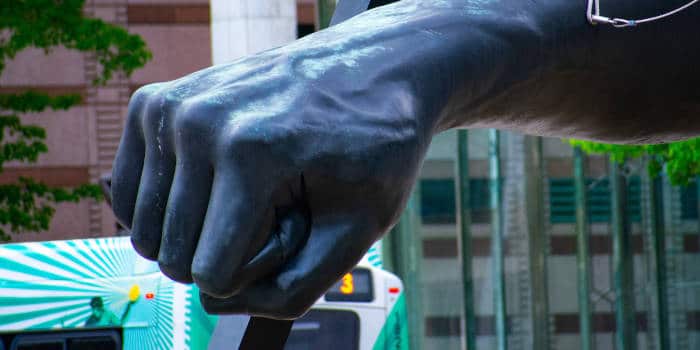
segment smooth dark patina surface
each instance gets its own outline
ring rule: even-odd
[[[179,282],[195,282],[203,292],[204,307],[213,312],[245,313],[276,318],[299,317],[327,288],[358,261],[368,247],[394,224],[403,208],[433,134],[455,127],[493,127],[540,135],[583,138],[623,143],[674,141],[700,135],[700,46],[696,37],[700,24],[700,8],[692,8],[667,20],[630,29],[593,26],[586,21],[584,0],[525,1],[521,0],[406,0],[374,9],[288,45],[194,73],[177,80],[143,87],[131,99],[126,127],[113,168],[113,204],[116,215],[131,230],[135,248],[145,257],[158,260],[164,273]],[[631,18],[649,16],[680,5],[685,1],[628,0],[605,3],[608,16]]]

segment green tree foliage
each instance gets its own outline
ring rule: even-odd
[[[632,145],[617,145],[578,140],[568,140],[571,145],[580,147],[585,153],[598,153],[607,154],[613,159],[620,162],[625,160],[644,157],[648,160],[648,169],[650,174],[654,177],[659,175],[664,169],[672,184],[677,185],[686,185],[700,175],[700,138],[694,138],[689,140],[670,143],[638,146]]]
[[[31,47],[44,49],[47,55],[53,47],[61,46],[71,49],[93,54],[102,69],[92,84],[105,84],[117,71],[128,75],[145,64],[152,57],[145,43],[139,36],[130,34],[124,29],[97,19],[85,17],[83,13],[84,0],[0,0],[0,75],[4,70],[6,61],[15,57],[18,52]],[[69,189],[51,187],[29,178],[20,178],[16,183],[0,185],[0,241],[10,240],[9,233],[47,230],[54,211],[54,204],[64,202],[75,202],[87,198],[100,199],[101,193],[99,186],[88,184]],[[29,163],[36,162],[39,155],[48,151],[45,141],[46,131],[38,125],[24,124],[19,117],[19,113],[35,113],[51,110],[65,110],[81,102],[81,95],[69,94],[54,96],[38,91],[26,91],[17,93],[0,93],[0,173],[5,162],[16,161]]]

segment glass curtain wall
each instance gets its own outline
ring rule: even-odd
[[[501,204],[497,212],[491,207],[492,183],[489,179],[494,162],[489,157],[489,135],[487,130],[470,130],[466,139],[468,155],[465,205],[469,221],[469,241],[465,246],[459,235],[457,134],[453,131],[438,135],[428,153],[418,187],[420,222],[416,235],[422,253],[419,277],[423,319],[421,344],[424,349],[464,349],[468,339],[473,339],[477,349],[539,349],[545,346],[554,349],[700,349],[700,240],[698,218],[698,189],[694,182],[685,188],[670,185],[666,179],[653,180],[648,177],[644,162],[613,163],[603,156],[582,156],[582,182],[585,196],[576,197],[574,149],[558,139],[543,139],[537,152],[538,139],[505,132],[500,133],[500,170]],[[494,276],[493,241],[493,214],[501,214],[506,342],[499,341],[496,312],[498,276]],[[469,260],[472,297],[465,304],[463,256]],[[581,312],[588,312],[591,337],[581,337],[582,323]],[[582,205],[585,223],[578,236],[576,207]],[[472,310],[473,326],[466,328],[464,313]],[[580,276],[588,276],[589,286],[582,285]],[[578,242],[587,243],[587,249],[580,252]],[[461,252],[466,245],[470,252]]]

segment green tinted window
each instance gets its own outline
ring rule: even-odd
[[[571,178],[553,178],[549,180],[550,190],[550,221],[553,223],[575,223],[575,195],[574,180]],[[591,222],[609,222],[611,214],[611,194],[608,179],[586,179],[588,201],[587,205],[588,213]],[[628,178],[627,185],[627,214],[632,222],[639,222],[641,218],[640,180],[637,176]]]
[[[681,188],[681,201],[682,219],[687,220],[693,220],[698,219],[698,194],[697,183],[693,182],[687,186]]]
[[[421,212],[423,222],[429,224],[447,224],[456,222],[456,207],[455,184],[453,179],[422,179],[420,188],[421,194]],[[489,194],[488,179],[482,178],[470,179],[470,202],[472,218],[472,222],[479,223],[489,221]]]

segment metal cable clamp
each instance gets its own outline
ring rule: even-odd
[[[678,13],[686,9],[699,2],[700,0],[693,0],[686,4],[673,10],[657,16],[641,19],[633,20],[618,18],[612,18],[600,15],[600,0],[588,0],[587,11],[587,17],[589,22],[594,25],[601,23],[604,24],[609,24],[616,28],[633,27],[639,24],[656,21]]]

